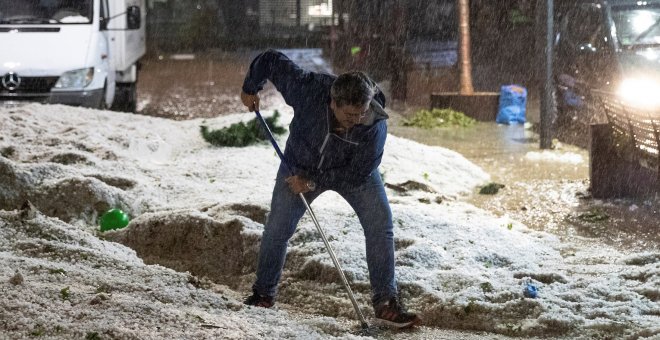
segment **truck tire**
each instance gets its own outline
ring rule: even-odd
[[[99,110],[105,110],[107,109],[106,98],[107,89],[107,85],[104,84],[104,85],[101,97],[99,102],[96,107]]]
[[[135,113],[137,108],[137,88],[135,83],[118,83],[115,92],[115,96],[112,107],[112,110],[118,111]]]

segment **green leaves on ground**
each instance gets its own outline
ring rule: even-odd
[[[604,221],[609,219],[609,215],[601,209],[599,208],[593,208],[588,211],[578,215],[578,218],[583,221],[588,222],[597,222]]]
[[[403,124],[405,126],[413,126],[427,129],[431,129],[437,127],[449,127],[454,126],[467,127],[475,124],[476,120],[465,115],[464,113],[450,109],[441,109],[435,108],[431,110],[419,110],[409,119],[404,119]]]
[[[68,300],[70,297],[70,287],[66,287],[60,290],[60,296],[62,300]]]
[[[494,195],[498,193],[500,189],[504,188],[506,186],[505,185],[493,182],[492,182],[480,188],[479,194],[486,195]]]
[[[101,337],[98,332],[88,332],[85,337],[85,340],[100,340],[101,338]]]
[[[236,123],[222,129],[209,131],[208,126],[201,125],[201,133],[203,138],[212,145],[219,146],[241,147],[253,144],[268,139],[267,134],[263,129],[260,122],[255,118],[245,123],[244,122]],[[275,111],[272,117],[265,118],[266,122],[273,134],[279,135],[285,133],[287,128],[277,125],[277,120],[280,115],[278,111]]]

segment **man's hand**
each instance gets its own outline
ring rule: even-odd
[[[250,112],[254,112],[255,110],[259,111],[259,104],[260,98],[258,94],[253,94],[253,95],[245,93],[246,92],[241,91],[241,99],[244,105],[248,108]]]
[[[314,190],[315,186],[314,182],[305,178],[298,176],[291,176],[287,177],[285,181],[287,182],[290,189],[294,194],[306,193]]]

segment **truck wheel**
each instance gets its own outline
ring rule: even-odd
[[[108,86],[104,85],[101,97],[99,102],[96,107],[99,110],[106,110],[107,108],[106,99],[107,87]]]
[[[120,84],[117,84],[116,88],[115,97],[113,103],[112,110],[126,112],[130,112],[135,113],[137,108],[137,88],[135,83],[124,83]]]

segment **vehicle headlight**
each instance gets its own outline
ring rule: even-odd
[[[648,78],[631,78],[623,81],[619,87],[617,93],[623,101],[630,105],[642,108],[656,108],[660,107],[660,83],[656,80]]]
[[[94,75],[94,66],[89,68],[79,69],[70,71],[63,73],[55,84],[55,88],[82,88],[88,86],[92,82]]]

